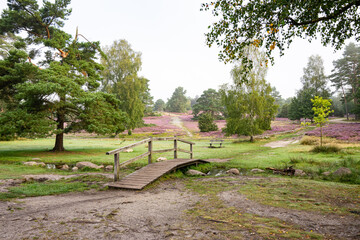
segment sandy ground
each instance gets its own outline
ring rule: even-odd
[[[181,180],[169,180],[146,190],[140,191],[112,190],[65,194],[57,196],[49,196],[20,199],[8,202],[0,202],[0,239],[141,239],[229,239],[221,237],[221,233],[208,223],[204,224],[201,219],[192,220],[184,211],[192,209],[201,198],[197,195],[186,190]],[[271,207],[248,200],[245,196],[233,191],[229,192],[225,191],[218,195],[228,206],[235,207],[245,212],[265,217],[274,217],[298,226],[303,229],[308,231],[312,230],[324,234],[335,236],[341,239],[360,239],[360,217],[352,216],[326,215],[302,211]],[[246,239],[260,239],[249,237],[249,232],[242,230],[241,234]],[[250,177],[242,176],[233,176],[247,182]],[[234,184],[239,184],[239,181],[234,181]]]
[[[303,229],[307,231],[312,231],[324,234],[335,236],[342,239],[360,239],[360,219],[352,216],[342,216],[331,214],[322,215],[312,212],[286,209],[264,205],[250,200],[245,196],[234,191],[232,192],[223,192],[220,196],[228,205],[239,208],[248,213],[255,214],[263,217],[280,219],[285,222],[300,226]]]
[[[299,140],[290,139],[292,140],[287,140],[277,141],[271,142],[264,145],[266,147],[277,148],[281,147],[285,147],[289,145],[290,144],[294,144],[299,142]]]
[[[151,190],[138,192],[133,191],[117,190],[66,194],[58,196],[49,196],[28,198],[10,202],[0,202],[0,239],[165,239],[171,233],[173,226],[181,224],[184,210],[191,208],[198,198],[184,191],[181,183],[172,182],[167,184],[163,184]]]
[[[191,137],[194,135],[185,127],[184,126],[182,121],[178,116],[174,115],[170,115],[170,114],[168,115],[172,116],[172,124],[176,126],[177,126],[182,129],[186,132],[187,136]]]

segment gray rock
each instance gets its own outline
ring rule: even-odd
[[[75,166],[75,167],[72,168],[72,171],[78,171],[79,168]]]
[[[109,165],[105,167],[105,170],[108,171],[112,171],[113,170],[113,166],[111,165]]]
[[[295,169],[294,176],[306,176],[306,174],[303,170],[299,169]]]
[[[91,168],[94,169],[99,169],[102,167],[100,166],[99,166],[93,163],[89,162],[79,162],[76,164],[76,168],[77,166],[80,170],[81,169],[85,167]]]
[[[131,149],[127,149],[122,152],[124,152],[129,153],[134,151],[134,150],[130,148]]]
[[[168,159],[164,157],[160,157],[159,158],[158,157],[156,161],[158,162],[165,161]]]
[[[69,170],[69,166],[66,164],[64,164],[61,168],[61,170]]]
[[[265,172],[265,171],[261,169],[255,168],[256,169],[252,169],[251,172],[254,173],[261,173]]]
[[[327,171],[325,172],[324,172],[321,174],[327,176],[331,175],[331,172]]]
[[[189,169],[186,173],[186,175],[195,176],[205,176],[206,174],[202,172],[197,170]]]
[[[45,163],[41,162],[29,161],[31,162],[24,162],[24,165],[31,166],[39,166],[44,167],[47,165]]]
[[[240,175],[240,173],[238,169],[234,168],[231,168],[233,169],[229,169],[229,170],[225,172],[228,174]]]
[[[342,167],[338,169],[334,172],[333,171],[333,175],[338,176],[342,176],[351,174],[352,172],[349,168],[343,167]]]

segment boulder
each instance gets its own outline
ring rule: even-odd
[[[325,172],[323,172],[322,175],[327,176],[331,175],[331,172],[327,171]]]
[[[134,150],[130,148],[123,151],[124,152],[129,153],[134,151]]]
[[[256,169],[252,169],[251,172],[254,173],[261,173],[265,172],[265,171],[261,169],[255,168]]]
[[[47,165],[45,163],[41,162],[29,161],[31,162],[24,162],[24,165],[31,166],[39,166],[44,167]]]
[[[342,167],[338,169],[334,172],[333,171],[333,175],[338,176],[342,176],[351,174],[352,172],[349,168],[343,167]]]
[[[78,166],[77,168],[76,166],[72,168],[72,171],[78,171]]]
[[[76,168],[77,167],[80,169],[87,167],[90,168],[95,169],[99,169],[102,167],[100,166],[99,166],[93,163],[89,162],[79,162],[76,164]]]
[[[111,165],[109,165],[105,167],[105,170],[108,171],[112,171],[113,170],[113,166]]]
[[[299,169],[295,169],[294,176],[306,176],[306,174],[303,170]]]
[[[69,170],[69,166],[66,164],[64,164],[61,168],[61,170]]]
[[[168,159],[164,157],[160,157],[159,158],[158,157],[156,161],[158,162],[165,161]]]
[[[238,169],[234,168],[231,168],[233,169],[228,169],[230,170],[226,171],[227,174],[240,175],[240,173]]]
[[[197,170],[189,169],[186,173],[186,175],[195,176],[205,176],[206,174],[202,172]]]
[[[100,169],[104,169],[105,168],[104,165],[100,165],[99,168]]]

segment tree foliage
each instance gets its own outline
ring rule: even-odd
[[[327,86],[328,80],[324,74],[324,70],[323,61],[319,55],[313,55],[309,57],[307,65],[303,70],[304,71],[303,75],[301,79],[302,84],[302,88],[297,93],[296,97],[293,98],[290,104],[289,111],[289,118],[292,120],[300,120],[301,118],[313,120],[314,114],[312,109],[313,107],[311,100],[313,98],[316,96],[320,96],[324,98],[328,98],[330,96],[330,92]]]
[[[303,85],[302,89],[310,91],[314,96],[320,96],[324,98],[326,98],[330,97],[330,91],[327,85],[328,83],[328,79],[325,75],[324,64],[322,59],[321,56],[317,55],[313,55],[309,57],[307,65],[303,70],[303,75],[301,79],[301,82]]]
[[[337,90],[341,90],[346,109],[347,117],[348,115],[348,110],[347,108],[348,104],[348,100],[353,101],[356,107],[356,119],[360,119],[360,100],[359,102],[360,94],[360,46],[353,43],[348,44],[343,53],[343,57],[333,62],[334,69],[332,70],[333,74],[329,77],[331,81]]]
[[[219,55],[220,60],[227,62],[237,60],[241,60],[243,66],[247,66],[242,71],[249,71],[248,68],[252,64],[251,58],[246,57],[249,46],[256,46],[266,51],[266,54],[273,62],[272,53],[275,48],[279,49],[281,56],[284,52],[285,48],[289,46],[295,37],[306,38],[310,41],[320,36],[321,40],[324,45],[333,45],[337,50],[341,48],[345,40],[355,36],[356,41],[360,41],[360,31],[359,12],[360,0],[339,0],[335,1],[321,0],[293,1],[273,1],[253,0],[249,1],[239,0],[217,0],[213,2],[203,4],[201,10],[210,11],[218,20],[209,27],[210,31],[206,34],[207,40],[207,45],[211,46],[215,44],[221,48]]]
[[[104,134],[116,133],[124,130],[125,116],[119,109],[119,102],[111,95],[97,91],[99,86],[100,74],[102,67],[95,59],[99,51],[99,42],[80,41],[81,34],[77,30],[74,37],[62,30],[64,22],[72,11],[66,7],[70,4],[70,0],[58,0],[54,2],[44,1],[41,8],[36,1],[22,0],[8,0],[8,9],[3,11],[0,21],[0,35],[8,33],[15,34],[17,39],[4,59],[0,61],[0,99],[6,103],[7,110],[0,114],[0,137],[9,138],[20,136],[35,137],[56,134],[56,139],[54,151],[64,151],[63,141],[64,133],[84,130]]]
[[[216,131],[219,129],[214,121],[215,120],[213,116],[210,112],[204,112],[199,115],[198,126],[200,130],[200,132],[205,132]]]
[[[207,112],[211,114],[213,118],[219,117],[223,114],[224,108],[221,102],[221,97],[219,93],[215,90],[213,89],[209,89],[204,91],[202,95],[198,98],[192,108],[193,109],[193,113],[195,120],[199,115],[199,114],[203,112]]]
[[[223,88],[221,91],[223,102],[226,108],[226,125],[225,132],[228,134],[236,134],[250,136],[250,140],[253,141],[253,135],[260,134],[265,130],[271,129],[271,121],[275,116],[277,109],[277,105],[274,104],[274,99],[271,95],[272,90],[269,84],[265,82],[266,67],[260,63],[263,61],[264,56],[254,48],[252,50],[252,60],[257,63],[249,74],[244,75],[242,69],[243,65],[235,66],[232,71],[232,75],[235,85],[231,87]],[[247,76],[246,80],[242,79]]]
[[[155,102],[154,107],[154,111],[164,111],[166,106],[165,102],[161,99],[159,99]]]
[[[166,108],[167,111],[171,112],[175,112],[182,113],[186,112],[187,104],[188,104],[188,100],[185,95],[186,93],[186,89],[185,91],[183,87],[177,87],[174,91],[171,98],[169,99],[168,100]]]
[[[136,52],[132,49],[130,44],[125,40],[117,40],[119,41],[114,41],[112,45],[104,48],[106,56],[101,59],[101,62],[105,67],[102,73],[102,91],[115,95],[120,101],[120,109],[125,112],[126,112],[129,119],[128,123],[126,127],[128,130],[132,130],[143,123],[142,119],[147,106],[152,104],[152,98],[149,92],[148,84],[149,80],[143,77],[139,77],[138,74],[142,65],[140,52]]]
[[[331,100],[325,99],[324,99],[321,97],[315,96],[315,98],[310,100],[313,104],[313,108],[314,114],[315,115],[314,120],[318,127],[320,127],[320,146],[322,146],[322,136],[323,136],[322,132],[322,128],[326,123],[328,120],[328,118],[329,114],[333,112],[330,107],[331,107]]]

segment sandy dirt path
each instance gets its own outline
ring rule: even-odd
[[[181,183],[174,183],[168,184],[163,184],[155,189],[140,192],[116,190],[67,194],[56,196],[47,196],[22,199],[10,202],[0,202],[0,239],[124,239],[164,239],[172,228],[182,221],[183,211],[190,208],[197,201],[197,197],[185,192]]]
[[[189,137],[193,137],[193,135],[183,124],[181,118],[179,118],[179,117],[175,115],[171,115],[172,117],[172,124],[180,128],[184,131],[186,132],[186,133]]]

